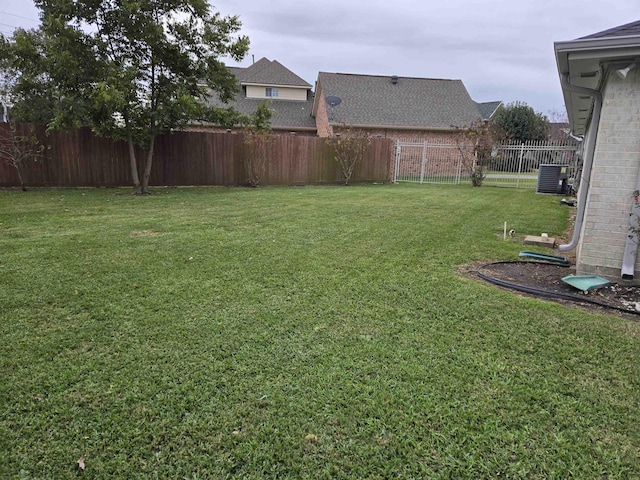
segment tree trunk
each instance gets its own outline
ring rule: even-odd
[[[16,170],[20,184],[21,190],[23,191],[27,191],[27,190],[22,173],[21,174],[20,163],[14,163],[14,166]]]
[[[129,138],[128,141],[130,162],[130,166],[133,184],[134,189],[133,194],[138,195],[142,193],[141,186],[138,173],[137,164],[134,146],[133,142],[131,138]]]
[[[142,184],[142,195],[148,195],[149,193],[148,188],[150,175],[151,173],[153,158],[155,139],[156,135],[153,134],[150,141],[145,168],[143,175]]]
[[[133,194],[138,195],[142,193],[138,172],[137,163],[135,152],[134,144],[129,121],[128,112],[125,111],[123,115],[124,116],[127,135],[128,146],[130,161],[130,167],[132,178],[133,185],[134,189]]]

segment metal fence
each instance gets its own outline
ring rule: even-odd
[[[439,183],[444,184],[458,184],[464,176],[462,157],[457,145],[452,143],[408,142],[396,141],[396,157],[395,182]]]
[[[569,184],[576,177],[580,162],[580,144],[572,140],[564,142],[555,142],[545,141],[502,144],[494,146],[488,165],[484,165],[485,176],[484,184],[488,185],[521,188],[536,188],[538,177],[538,169],[541,164],[560,164],[569,166]],[[406,141],[398,140],[396,144],[396,152],[394,182],[453,184],[470,181],[470,169],[474,163],[473,147],[459,145],[454,143],[419,141]]]
[[[573,183],[579,166],[580,150],[581,144],[574,141],[570,140],[564,142],[542,141],[535,141],[523,143],[511,143],[498,145],[493,149],[491,159],[487,169],[487,176],[484,181],[485,184],[491,185],[530,188],[535,188],[537,184],[539,167],[543,164],[568,165],[568,171],[569,183]]]

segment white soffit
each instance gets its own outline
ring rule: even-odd
[[[619,37],[577,40],[566,42],[558,42],[554,44],[558,69],[560,76],[568,74],[569,82],[573,85],[600,90],[608,65],[613,64],[619,64],[621,68],[635,60],[640,58],[640,36]],[[564,98],[570,123],[574,134],[583,135],[586,131],[594,100],[589,96],[568,91],[563,89]]]

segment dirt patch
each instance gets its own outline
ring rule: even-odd
[[[563,277],[576,274],[575,267],[576,262],[575,251],[560,253],[556,250],[547,250],[547,254],[564,256],[569,262],[570,267],[534,261],[492,262],[477,262],[471,265],[464,266],[458,273],[481,280],[479,273],[498,281],[507,282],[520,288],[511,290],[520,294],[543,298],[565,304],[589,310],[610,313],[616,313],[635,321],[640,321],[640,285],[613,283],[598,289],[587,292],[581,291],[562,281]],[[569,214],[569,225],[567,231],[561,236],[556,238],[556,244],[568,243],[572,233],[576,213],[576,209],[570,209]],[[527,293],[531,288],[546,293]],[[523,245],[524,249],[529,249]]]
[[[522,288],[518,292],[538,297],[544,296],[551,300],[578,305],[584,308],[599,310],[606,309],[614,309],[621,312],[628,312],[633,315],[634,320],[640,321],[640,302],[640,286],[634,285],[626,285],[615,283],[587,292],[576,289],[561,280],[564,276],[575,275],[575,268],[532,261],[518,261],[514,262],[479,263],[465,267],[466,273],[473,275],[477,278],[484,276],[490,279],[508,283]],[[534,289],[540,292],[527,292]]]

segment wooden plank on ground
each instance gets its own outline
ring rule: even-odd
[[[535,236],[527,235],[524,240],[524,245],[536,245],[548,247],[553,248],[555,244],[555,238],[549,237]]]

